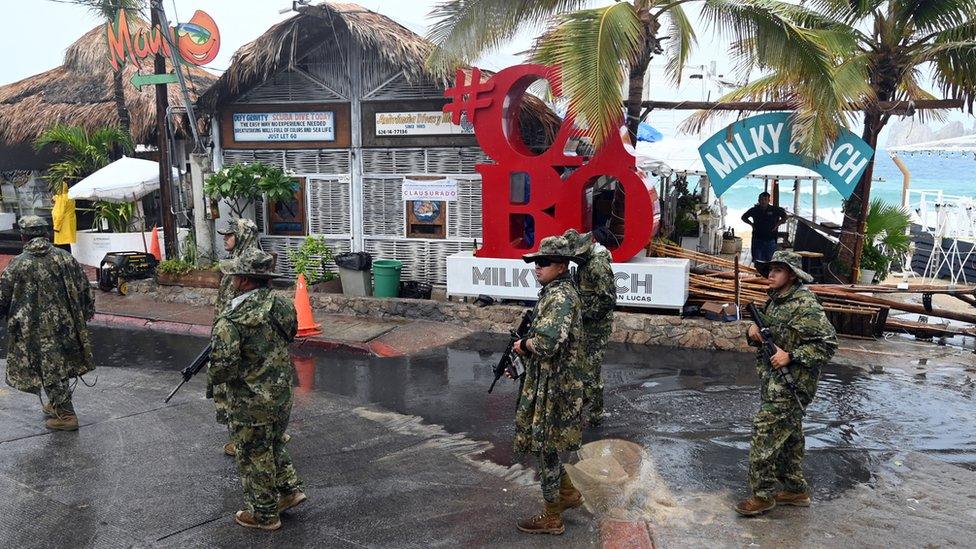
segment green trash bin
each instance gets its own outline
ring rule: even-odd
[[[402,262],[398,260],[387,260],[382,259],[373,261],[372,267],[374,278],[374,286],[373,297],[397,297],[399,288],[400,276],[402,266]]]

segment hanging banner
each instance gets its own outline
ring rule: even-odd
[[[734,123],[713,135],[699,147],[699,152],[708,174],[710,183],[717,196],[721,194],[739,180],[755,170],[766,166],[783,164],[799,166],[816,172],[833,185],[847,199],[853,191],[874,153],[873,149],[862,139],[848,130],[842,129],[838,137],[822,160],[798,154],[798,144],[793,136],[790,114],[785,112],[757,115]]]
[[[311,112],[233,113],[233,137],[235,142],[299,141],[335,141],[335,134],[334,113],[330,111]]]
[[[125,10],[120,10],[114,21],[106,24],[106,35],[109,52],[109,60],[114,70],[118,70],[127,60],[137,64],[141,61],[162,51],[165,56],[171,57],[170,43],[176,43],[181,59],[186,63],[199,66],[208,64],[216,58],[220,48],[220,33],[212,17],[205,12],[198,10],[188,22],[169,29],[169,40],[165,40],[158,25],[150,28],[140,21],[131,25]]]
[[[452,179],[418,180],[404,178],[402,185],[402,199],[405,201],[420,200],[425,201],[435,201],[456,202],[458,198],[458,184],[456,180]]]

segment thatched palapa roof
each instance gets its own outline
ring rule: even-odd
[[[100,25],[84,35],[67,49],[61,66],[13,83],[0,86],[0,166],[16,167],[18,161],[37,163],[37,159],[22,158],[39,134],[56,122],[93,128],[120,123],[113,97],[113,73],[109,58],[104,25]],[[145,86],[139,91],[128,81],[139,68],[128,62],[124,69],[124,93],[131,120],[131,132],[135,143],[149,144],[155,142],[155,86]],[[215,82],[215,76],[197,67],[189,67],[191,99],[196,100],[198,96]],[[169,103],[173,106],[182,106],[182,97],[178,85],[169,85]],[[129,20],[130,28],[147,26],[144,21],[134,18]],[[152,60],[143,62],[143,73],[152,73]],[[35,168],[41,166],[19,166]]]
[[[324,43],[333,43],[347,35],[364,50],[404,71],[408,79],[427,79],[439,82],[446,87],[448,83],[427,68],[426,58],[434,44],[390,18],[356,4],[324,2],[316,5],[299,7],[297,15],[273,26],[257,39],[241,47],[235,54],[229,67],[211,88],[202,95],[198,104],[203,111],[213,112],[297,61],[307,52]],[[523,110],[552,132],[559,125],[559,118],[539,99],[529,96],[523,103]],[[491,73],[482,70],[483,79],[487,79]]]

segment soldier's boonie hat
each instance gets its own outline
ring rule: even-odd
[[[274,257],[269,253],[256,248],[251,248],[245,253],[235,258],[222,261],[220,265],[221,272],[226,275],[239,276],[258,279],[271,279],[282,277],[273,271],[274,261]]]
[[[770,265],[779,264],[783,265],[792,271],[796,275],[798,279],[805,283],[809,283],[813,281],[813,277],[801,269],[802,264],[801,258],[797,253],[781,250],[775,252],[769,262]]]
[[[533,253],[523,255],[523,260],[527,263],[531,263],[543,259],[548,259],[555,262],[559,262],[580,261],[575,251],[574,245],[564,236],[559,236],[551,236],[543,239],[540,244],[539,249]]]
[[[45,230],[50,226],[47,220],[39,216],[33,215],[26,215],[21,217],[18,223],[19,226],[22,231],[30,230],[37,231]]]
[[[561,236],[565,237],[573,250],[573,255],[578,256],[585,256],[591,249],[594,242],[592,233],[589,232],[580,234],[576,229],[569,229]]]
[[[238,235],[242,232],[249,231],[257,232],[257,227],[255,223],[249,219],[243,218],[231,218],[228,222],[227,228],[223,230],[217,230],[218,234],[225,235]]]

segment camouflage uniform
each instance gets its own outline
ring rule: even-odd
[[[778,293],[770,292],[770,299],[761,310],[764,322],[771,332],[775,344],[791,355],[790,371],[795,381],[803,408],[795,400],[768,362],[759,353],[757,363],[761,386],[761,406],[754,420],[749,460],[749,482],[754,496],[767,500],[773,498],[779,482],[787,492],[808,493],[808,485],[803,476],[804,439],[802,420],[805,408],[814,400],[822,367],[833,355],[837,347],[836,334],[816,296],[802,285],[801,281],[809,282],[811,278],[799,268],[799,257],[789,252],[776,251],[770,263],[783,263],[797,274],[798,280],[793,286]],[[750,339],[750,345],[758,345]]]
[[[283,437],[290,418],[294,372],[287,347],[294,338],[297,330],[296,312],[291,302],[273,294],[269,288],[257,288],[232,300],[218,318],[213,329],[209,377],[214,384],[226,384],[229,424],[236,447],[236,459],[248,509],[260,523],[276,522],[278,515],[278,497],[301,490],[302,486],[285,446]],[[271,256],[260,251],[251,255],[267,263],[270,269]],[[239,264],[248,262],[239,259],[232,262]]]
[[[235,245],[231,252],[231,258],[236,258],[251,250],[260,250],[257,238],[257,228],[252,220],[240,218],[231,218],[228,223],[228,228],[219,234],[233,234],[235,238]],[[213,398],[216,412],[216,421],[224,425],[228,424],[227,410],[228,406],[227,401],[226,387],[221,384],[208,387],[207,394]],[[215,305],[214,317],[217,318],[229,302],[241,293],[232,286],[232,277],[225,275],[221,279]]]
[[[69,380],[92,371],[94,367],[87,323],[95,314],[94,298],[90,284],[81,266],[69,253],[53,246],[47,237],[48,226],[46,221],[36,216],[25,216],[19,221],[23,235],[31,238],[20,255],[14,258],[0,277],[0,315],[7,318],[7,354],[6,383],[18,390],[39,395],[43,388],[56,415],[74,415]]]
[[[543,495],[548,503],[559,500],[560,479],[565,474],[558,453],[577,450],[581,444],[581,413],[584,395],[583,374],[580,368],[581,302],[571,276],[568,272],[543,286],[533,312],[534,318],[526,339],[531,340],[533,351],[524,356],[526,370],[521,389],[515,418],[516,430],[513,447],[516,453],[532,453],[538,456]],[[556,255],[571,256],[571,249],[563,237],[550,237],[543,240],[538,253],[525,256],[528,262],[539,256]]]
[[[585,400],[589,402],[589,415],[592,423],[598,423],[602,418],[604,410],[603,396],[604,390],[601,373],[602,362],[613,328],[613,311],[616,304],[616,290],[613,271],[611,266],[612,256],[606,248],[594,242],[590,233],[580,235],[575,230],[571,229],[563,235],[571,242],[576,242],[575,253],[580,259],[574,277],[579,293],[582,305],[582,370],[586,377],[584,382],[586,394]]]

